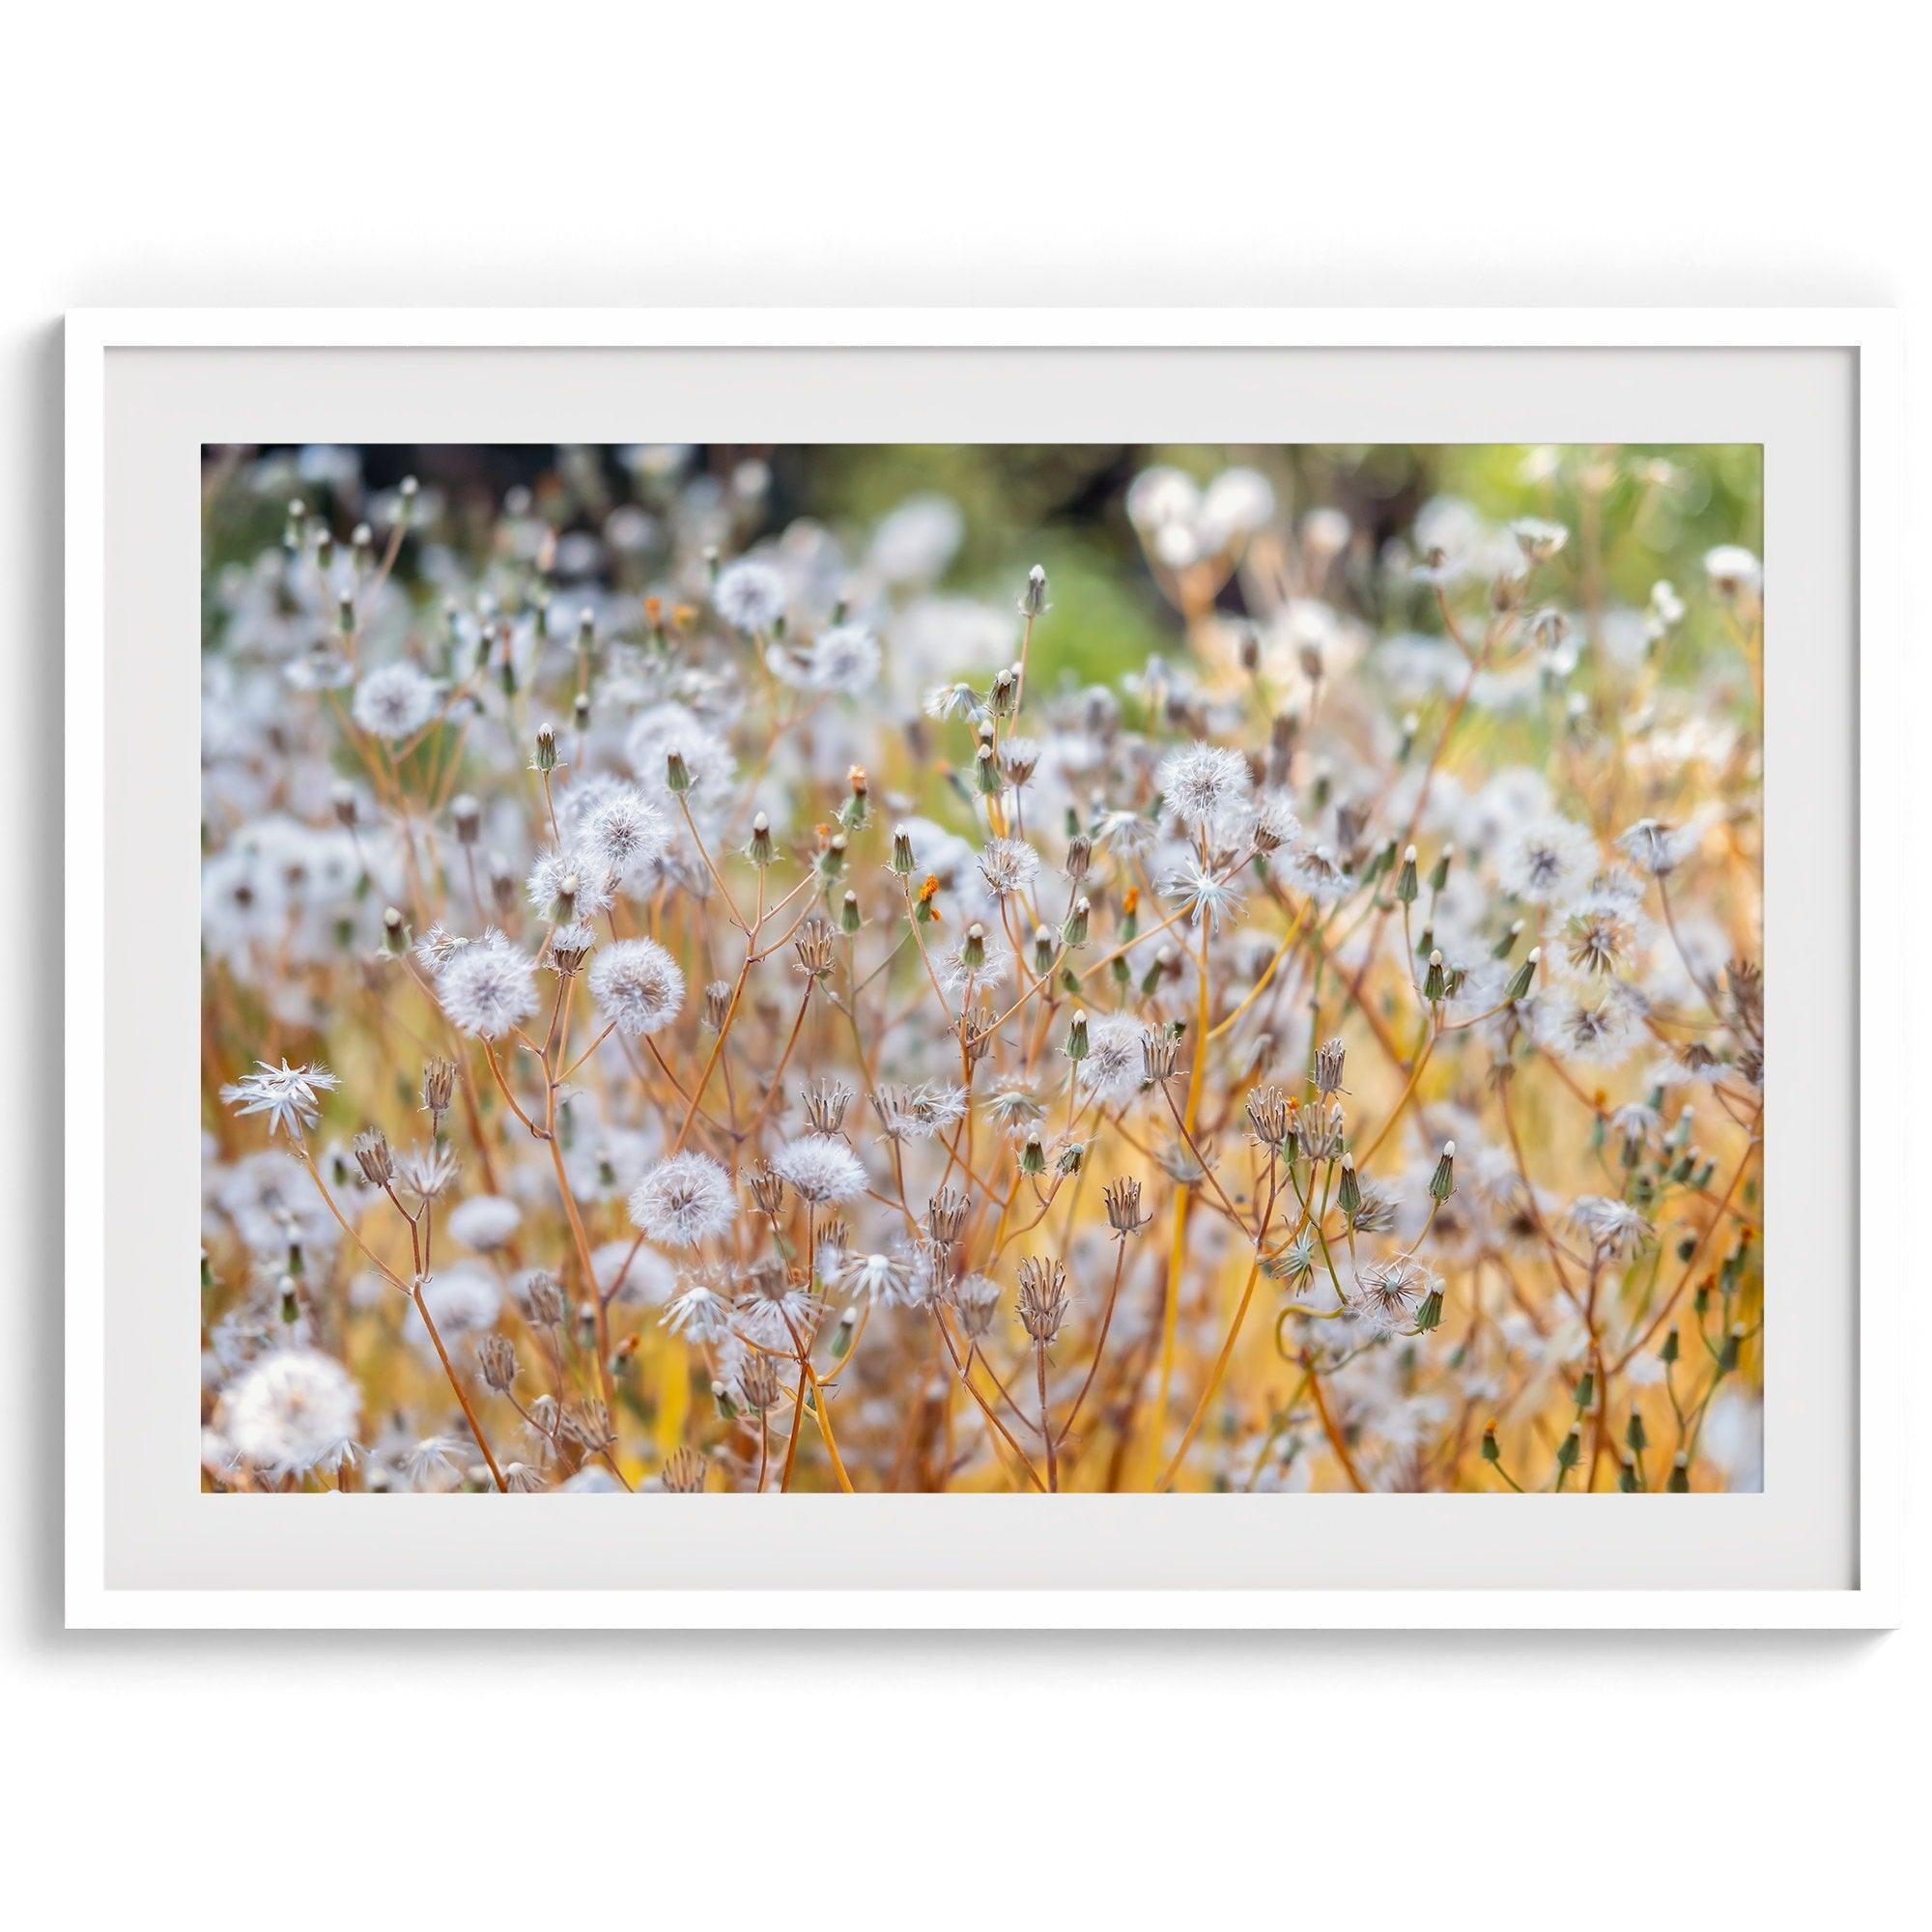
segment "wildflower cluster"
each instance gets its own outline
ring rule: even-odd
[[[1678,1490],[1756,1484],[1762,1366],[1761,569],[1740,526],[1687,550],[1702,452],[1519,451],[1507,516],[1438,489],[1401,520],[1336,459],[1272,450],[1207,477],[1146,460],[1107,511],[1131,537],[1115,590],[1158,612],[1166,647],[1095,676],[1073,670],[1079,598],[1020,554],[997,595],[952,588],[967,521],[944,497],[916,497],[866,530],[783,508],[768,465],[683,447],[557,449],[529,487],[480,489],[469,465],[379,488],[356,451],[210,452],[203,720],[204,1483],[217,1489],[494,1490]]]

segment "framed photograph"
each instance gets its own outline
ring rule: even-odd
[[[1902,1543],[1902,1132],[1903,920],[1904,847],[1900,370],[1893,319],[1870,312],[85,311],[68,319],[67,1606],[85,1627],[1856,1627],[1897,1620]]]

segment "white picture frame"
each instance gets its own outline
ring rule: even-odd
[[[1841,1425],[1855,1434],[1855,1563],[1842,1588],[1037,1588],[995,1574],[980,1588],[789,1587],[526,1588],[152,1584],[116,1580],[107,1498],[106,1310],[108,926],[102,892],[71,888],[66,907],[66,1603],[70,1628],[1884,1628],[1900,1618],[1903,1564],[1903,1100],[1886,1058],[1904,1024],[1906,938],[1900,895],[1875,887],[1904,869],[1903,413],[1900,327],[1891,313],[1868,310],[77,310],[67,319],[67,878],[99,882],[113,838],[102,788],[102,725],[110,668],[106,588],[116,559],[106,514],[111,358],[119,352],[546,350],[1179,350],[1554,352],[1831,350],[1855,358],[1846,433],[1856,440],[1855,550],[1857,746],[1820,749],[1856,764],[1858,893],[1857,982],[1843,990],[1857,1060],[1857,1196],[1827,1205],[1856,1240],[1856,1379]],[[1554,1509],[1616,1507],[1615,1498],[1445,1499],[1454,1506],[1514,1509],[1526,1541]],[[1396,1498],[1353,1500],[1355,1536],[1405,1535]],[[274,1506],[277,1499],[194,1498],[208,1507]],[[394,1498],[333,1507],[388,1509],[440,1499]],[[1497,440],[1525,440],[1520,423],[1498,424]],[[245,434],[214,420],[207,440]],[[327,1521],[306,1499],[302,1528]],[[156,633],[171,639],[174,619],[160,611]],[[1694,1498],[1690,1508],[1755,1500]]]

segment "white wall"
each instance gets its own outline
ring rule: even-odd
[[[1928,309],[1921,65],[1898,40],[1905,10],[1662,5],[1076,8],[950,6],[402,7],[32,8],[11,20],[0,134],[4,376],[0,381],[0,645],[18,660],[6,771],[24,848],[0,1007],[14,1021],[0,1183],[23,1250],[7,1297],[4,1512],[17,1551],[0,1648],[5,1753],[25,1791],[8,1809],[28,1872],[100,1909],[186,1894],[211,1917],[278,1924],[491,1923],[540,1912],[596,1918],[826,1911],[984,1926],[998,1918],[1185,1918],[1642,1925],[1829,1901],[1858,1924],[1916,1885],[1930,1640],[1922,1625],[1882,1639],[837,1640],[71,1640],[58,1634],[58,794],[60,445],[58,313],[71,304],[391,302],[1901,303],[1922,352]],[[1911,447],[1929,447],[1921,389]]]

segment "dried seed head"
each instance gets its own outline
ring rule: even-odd
[[[943,1184],[928,1202],[927,1228],[934,1242],[949,1245],[957,1239],[963,1228],[970,1204],[967,1195]]]
[[[1122,1176],[1112,1182],[1105,1191],[1104,1199],[1109,1222],[1116,1235],[1123,1239],[1136,1234],[1151,1220],[1151,1215],[1143,1216],[1141,1212],[1142,1186],[1138,1178]]]
[[[582,970],[593,948],[594,936],[586,924],[574,923],[556,927],[551,937],[549,951],[550,965],[561,978],[572,978]]]
[[[564,1406],[558,1421],[559,1432],[590,1455],[606,1452],[615,1443],[615,1433],[609,1410],[601,1401],[591,1400]]]
[[[776,1220],[781,1210],[783,1196],[783,1179],[768,1166],[761,1163],[750,1170],[747,1176],[748,1185],[754,1205],[767,1218]]]
[[[379,1128],[372,1127],[357,1135],[351,1148],[364,1179],[373,1187],[387,1187],[392,1180],[395,1171],[393,1157],[385,1137]]]
[[[991,1331],[1000,1297],[999,1286],[983,1274],[970,1274],[952,1284],[948,1297],[958,1314],[962,1329],[969,1340],[981,1341]]]
[[[801,1097],[809,1129],[816,1133],[834,1135],[840,1133],[854,1091],[843,1081],[821,1078],[801,1089]]]
[[[814,981],[827,976],[832,970],[834,954],[832,926],[815,913],[804,922],[793,943],[797,960],[797,969]]]
[[[1172,1035],[1162,1029],[1149,1035],[1143,1041],[1143,1057],[1145,1077],[1149,1083],[1158,1085],[1173,1079],[1176,1073],[1176,1042]]]
[[[480,836],[482,813],[479,802],[469,794],[462,794],[452,801],[450,809],[453,829],[458,842],[465,847],[474,847]]]
[[[493,1333],[483,1337],[477,1345],[476,1351],[479,1368],[486,1384],[497,1393],[507,1393],[519,1374],[519,1362],[514,1347],[502,1336]]]
[[[1037,1347],[1044,1349],[1054,1343],[1067,1312],[1065,1264],[1050,1257],[1030,1257],[1020,1261],[1017,1310],[1023,1327]]]
[[[530,1274],[524,1287],[523,1298],[532,1320],[536,1324],[553,1326],[561,1321],[564,1312],[564,1299],[559,1284],[547,1270],[537,1269]]]
[[[440,1118],[448,1112],[452,1101],[456,1070],[454,1063],[436,1057],[428,1062],[424,1069],[422,1087],[424,1108],[440,1125]]]
[[[703,1025],[714,1033],[722,1031],[730,1004],[732,987],[723,980],[710,982],[704,990],[701,1016]]]
[[[1346,1054],[1345,1044],[1339,1037],[1321,1043],[1317,1049],[1313,1061],[1312,1084],[1322,1096],[1331,1096],[1343,1090],[1342,1083]]]
[[[781,1399],[783,1386],[774,1362],[768,1355],[754,1353],[750,1356],[739,1374],[738,1392],[746,1407],[761,1415],[777,1407]]]
[[[1291,1124],[1288,1097],[1278,1086],[1271,1085],[1251,1091],[1246,1106],[1252,1136],[1257,1145],[1272,1149],[1280,1149],[1288,1139]]]
[[[661,1473],[661,1481],[665,1492],[672,1493],[697,1493],[703,1492],[708,1466],[707,1461],[701,1453],[686,1445],[675,1450],[666,1462]]]

